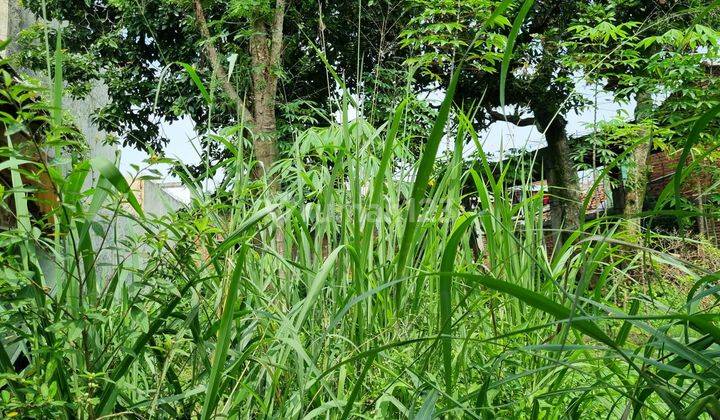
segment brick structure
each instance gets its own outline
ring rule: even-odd
[[[648,165],[651,170],[648,179],[648,183],[646,197],[649,199],[657,199],[665,187],[672,182],[676,172],[677,165],[681,155],[681,151],[669,153],[663,151],[659,151],[650,155],[648,159]],[[684,197],[691,199],[697,198],[699,192],[711,186],[712,184],[712,177],[701,165],[700,168],[695,170],[692,175],[684,180],[681,191]],[[689,158],[685,163],[686,167],[693,161]]]
[[[648,159],[648,181],[645,199],[645,210],[652,210],[663,190],[674,182],[678,162],[682,153],[682,150],[673,152],[657,151],[651,154]],[[685,177],[681,186],[681,196],[691,202],[702,212],[703,201],[707,201],[706,195],[714,182],[712,174],[708,169],[712,163],[708,162],[703,162],[694,168],[691,174]],[[698,216],[695,221],[695,226],[701,234],[714,243],[720,246],[720,222],[717,218],[706,216]],[[607,209],[608,197],[602,182],[594,192],[593,196],[589,201],[586,216],[589,219]],[[553,252],[555,236],[549,231],[546,235],[546,245],[549,256]],[[581,189],[580,198],[583,202],[592,184],[592,182],[581,182]],[[546,208],[543,215],[545,222],[549,221],[549,209]],[[693,160],[689,157],[685,164],[685,168],[692,164]],[[536,181],[535,184],[546,186],[545,181]]]
[[[653,206],[664,189],[674,181],[678,162],[682,153],[681,151],[669,153],[663,151],[659,151],[652,154],[649,158],[649,167],[653,169],[649,173],[645,205]],[[685,177],[681,186],[681,195],[686,199],[694,203],[702,213],[706,194],[713,184],[713,177],[709,169],[713,162],[701,162],[689,175]],[[713,217],[699,216],[696,220],[696,227],[698,231],[717,245],[720,244],[720,221]],[[685,164],[686,169],[693,161],[689,157]]]

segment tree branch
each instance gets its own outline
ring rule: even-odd
[[[223,66],[221,65],[217,51],[212,43],[205,16],[200,0],[193,0],[194,6],[195,14],[201,34],[205,41],[204,46],[215,76],[220,80],[223,90],[235,103],[237,110],[238,116],[241,120],[241,123],[246,123],[253,124],[253,120],[252,115],[245,105],[244,102],[228,79],[227,73]]]
[[[511,123],[519,127],[535,125],[535,117],[530,117],[522,118],[518,115],[511,115],[509,116],[493,110],[489,108],[487,111],[489,115],[493,122],[502,121]]]
[[[270,61],[273,66],[278,66],[283,46],[282,38],[283,40],[283,31],[285,11],[285,0],[276,0],[275,14],[274,15],[271,31],[271,44]]]

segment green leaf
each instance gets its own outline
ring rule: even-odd
[[[509,36],[508,37],[507,44],[505,50],[501,67],[500,80],[500,103],[501,107],[505,107],[505,90],[507,75],[509,69],[509,65],[517,36],[527,14],[534,3],[534,0],[525,0],[518,14],[515,19]]]
[[[326,259],[322,266],[315,277],[302,304],[300,311],[296,319],[295,326],[296,330],[300,330],[302,326],[307,318],[308,314],[318,297],[338,256],[339,253],[345,246],[340,246],[333,251]]]
[[[212,100],[208,92],[197,73],[194,67],[186,63],[178,62],[179,65],[182,66],[191,78],[194,83],[199,90],[203,98],[207,104],[211,104]]]
[[[409,200],[405,226],[400,247],[397,256],[397,278],[403,277],[408,257],[413,244],[418,221],[421,216],[422,205],[439,146],[445,132],[445,127],[447,122],[460,73],[460,66],[458,66],[453,75],[429,137],[422,154]],[[396,296],[397,311],[399,309],[401,296],[401,284],[397,285]]]
[[[119,192],[125,195],[128,202],[141,218],[145,217],[142,208],[125,178],[114,164],[108,160],[102,157],[96,157],[91,161],[92,167],[96,170]]]
[[[225,368],[225,363],[233,332],[231,328],[238,294],[241,274],[244,269],[245,257],[247,246],[242,246],[235,260],[235,265],[228,286],[224,295],[225,301],[221,317],[215,354],[211,369],[207,387],[206,395],[202,410],[201,419],[207,419],[212,418],[218,403],[221,378]]]
[[[147,313],[144,310],[134,305],[131,308],[130,314],[133,321],[139,328],[143,333],[147,333],[149,330],[149,322]]]
[[[368,357],[359,376],[358,377],[351,393],[346,404],[345,408],[341,417],[344,420],[349,418],[352,408],[353,404],[357,398],[360,393],[360,391],[365,384],[364,381],[365,378],[376,357],[377,353],[371,353]]]
[[[384,190],[384,181],[387,174],[395,144],[395,140],[402,117],[402,116],[409,99],[405,99],[396,107],[392,122],[388,131],[379,167],[373,182],[373,188],[368,210],[370,213],[367,217],[363,231],[363,245],[360,251],[364,253],[369,252],[370,241],[372,236],[373,220],[375,213],[380,207],[382,201]]]
[[[62,45],[62,30],[58,29],[56,36],[56,44],[54,56],[53,94],[52,92],[53,103],[52,116],[54,124],[59,125],[62,123],[62,107],[63,85],[63,71],[62,62],[63,58]]]
[[[437,390],[433,390],[428,392],[422,405],[420,409],[414,418],[414,420],[432,420],[435,416],[435,405],[437,401],[439,395]]]
[[[571,309],[564,306],[538,293],[518,285],[514,284],[489,276],[472,274],[454,273],[449,273],[456,277],[460,277],[472,280],[484,286],[513,297],[552,316],[558,320],[568,320],[571,327],[600,342],[607,345],[612,348],[616,348],[615,342],[593,322],[584,318],[579,318],[571,319]]]
[[[452,367],[452,339],[451,335],[452,319],[452,273],[454,270],[454,264],[458,246],[467,229],[472,223],[476,216],[474,215],[464,214],[456,223],[451,235],[445,246],[441,262],[441,273],[439,279],[439,299],[440,321],[440,328],[443,358],[444,372],[446,391],[447,395],[452,395],[453,382]]]

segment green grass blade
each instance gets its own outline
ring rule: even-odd
[[[632,325],[629,321],[625,321],[621,327],[616,338],[616,345],[620,348],[624,346],[627,339],[629,335]],[[631,304],[628,314],[632,316],[636,315],[638,313],[640,306],[640,301],[636,299]]]
[[[634,399],[633,419],[639,418],[643,403],[649,398],[652,393],[657,391],[657,388],[651,386],[643,385],[647,382],[640,378],[635,389],[639,391],[638,397]],[[689,360],[681,356],[677,356],[672,360],[670,361],[669,366],[673,367],[673,370],[663,370],[658,373],[658,377],[663,380],[670,380],[674,375],[674,370],[681,369],[690,364]],[[701,351],[710,347],[713,343],[712,337],[707,336],[701,338],[690,344],[688,347],[695,351]]]
[[[100,173],[104,178],[108,180],[113,187],[119,192],[125,195],[128,202],[141,218],[144,218],[144,213],[142,207],[135,196],[125,178],[114,164],[105,158],[97,157],[92,160],[92,167]]]
[[[208,382],[206,395],[202,410],[201,419],[207,419],[212,418],[219,400],[219,390],[232,335],[232,323],[234,318],[235,304],[239,290],[240,278],[245,267],[244,257],[247,250],[247,246],[243,246],[239,252],[235,262],[235,266],[228,286],[221,318],[214,358]]]
[[[186,63],[178,62],[178,63],[188,74],[200,92],[202,96],[206,103],[210,104],[212,101],[212,99],[206,88],[202,82],[196,71],[194,67]]]
[[[341,417],[344,420],[349,418],[354,403],[360,393],[360,391],[365,385],[364,380],[378,353],[371,353],[367,358],[367,360],[363,367],[362,371],[358,377],[351,393],[348,399]]]
[[[340,246],[333,251],[326,259],[313,281],[303,302],[295,322],[295,326],[296,330],[300,330],[307,319],[308,315],[326,282],[340,251],[344,248],[344,246]]]
[[[420,409],[414,417],[415,420],[432,420],[435,416],[435,405],[439,396],[438,390],[431,390],[427,395]]]
[[[571,319],[571,309],[564,306],[538,293],[520,286],[490,276],[473,274],[451,273],[454,277],[460,277],[472,280],[488,288],[511,296],[560,320],[568,320],[571,327],[600,342],[607,345],[612,348],[616,348],[614,341],[606,334],[592,321],[585,319]]]
[[[501,66],[500,79],[500,103],[501,107],[505,107],[505,95],[506,81],[509,68],[509,64],[511,59],[516,39],[520,29],[525,20],[527,14],[534,3],[534,0],[525,0],[518,14],[515,19],[510,33],[508,37]]]
[[[369,252],[368,248],[370,243],[375,213],[380,207],[384,191],[384,183],[395,145],[395,140],[403,113],[408,101],[406,98],[396,107],[392,122],[388,131],[378,171],[373,181],[373,188],[367,217],[363,232],[363,245],[360,251],[364,253]]]
[[[109,375],[109,380],[103,389],[97,405],[100,413],[105,415],[110,413],[114,407],[117,396],[116,383],[126,375],[131,365],[144,351],[151,337],[157,333],[185,296],[195,284],[204,279],[196,273],[192,262],[176,260],[176,261],[187,273],[188,279],[175,297],[163,303],[159,312],[152,321],[146,333],[137,338],[130,351]],[[247,231],[274,210],[278,206],[270,206],[249,216],[240,226],[234,235],[238,238],[234,238],[231,245],[226,241],[222,242],[229,248],[241,242],[241,233]],[[211,261],[216,259],[223,255],[215,253]],[[205,267],[212,263],[206,262]]]
[[[475,219],[474,215],[464,214],[457,222],[445,246],[441,262],[441,273],[439,279],[439,299],[440,321],[440,333],[442,337],[442,347],[444,371],[444,376],[446,388],[445,392],[452,396],[453,386],[452,351],[452,278],[452,274],[454,267],[458,246],[466,231]]]
[[[453,101],[455,91],[460,74],[460,65],[453,75],[429,137],[422,154],[415,178],[409,202],[404,230],[399,250],[397,256],[397,262],[396,277],[401,278],[405,270],[408,257],[413,245],[419,218],[421,217],[422,206],[440,143],[445,133],[445,129]],[[400,302],[402,298],[401,283],[396,290],[396,310],[399,310]]]
[[[63,71],[62,62],[63,58],[62,43],[62,30],[58,29],[56,33],[56,45],[54,55],[53,93],[52,96],[53,101],[52,118],[54,123],[58,126],[62,123],[62,107],[63,85]]]

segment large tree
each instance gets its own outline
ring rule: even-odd
[[[647,163],[651,150],[661,141],[670,146],[680,146],[687,136],[689,124],[675,126],[678,120],[700,114],[717,102],[717,79],[708,65],[717,59],[719,37],[712,22],[717,22],[717,8],[703,1],[667,2],[647,1],[608,0],[587,5],[584,13],[575,17],[570,29],[573,35],[567,44],[569,64],[580,69],[588,81],[600,85],[620,102],[635,99],[634,120],[607,126],[597,134],[611,138],[613,144],[596,143],[602,148],[612,150],[601,163],[608,163],[618,154],[627,151],[629,156],[624,162],[625,178],[616,170],[614,196],[617,209],[630,219],[642,212],[648,178]],[[636,230],[636,223],[628,225],[631,231]],[[617,131],[622,132],[624,139],[618,140]]]
[[[404,9],[392,1],[377,1],[359,8],[357,1],[265,0],[237,0],[228,2],[209,0],[152,0],[141,2],[126,0],[105,0],[82,2],[27,0],[25,5],[42,19],[44,3],[48,18],[68,22],[63,32],[65,76],[72,94],[83,96],[94,79],[102,80],[108,87],[110,102],[95,115],[100,127],[120,136],[125,145],[161,153],[169,140],[159,130],[161,121],[172,122],[186,115],[191,117],[199,134],[210,128],[235,124],[243,119],[254,136],[256,158],[267,167],[276,157],[288,128],[327,123],[314,112],[318,109],[329,109],[329,99],[336,91],[336,85],[319,55],[324,54],[351,88],[358,88],[369,74],[378,74],[379,64],[390,61],[395,54],[397,34],[403,27]],[[44,36],[47,29],[53,46],[56,28],[46,28],[40,18],[38,24],[24,31],[18,39],[22,46],[17,57],[23,66],[44,70],[46,61]],[[175,63],[190,63],[212,98],[212,104],[200,95],[189,74]],[[216,160],[226,157],[225,147],[203,136],[203,150]]]
[[[464,68],[456,94],[457,103],[480,105],[475,119],[480,129],[501,120],[520,126],[535,126],[545,137],[548,146],[541,155],[551,195],[552,221],[554,228],[575,229],[580,213],[576,150],[591,148],[590,137],[568,138],[566,113],[592,105],[578,91],[580,82],[599,82],[620,101],[636,99],[635,128],[631,139],[612,145],[613,155],[621,153],[628,143],[641,137],[646,140],[632,151],[625,189],[619,188],[616,202],[630,204],[621,208],[628,217],[641,212],[646,181],[646,164],[652,141],[661,131],[662,119],[652,98],[662,93],[669,96],[664,105],[676,110],[682,103],[687,109],[690,90],[695,98],[713,96],[696,88],[711,86],[702,64],[715,54],[717,39],[712,29],[698,21],[698,16],[715,19],[705,1],[675,2],[647,0],[610,0],[595,2],[582,2],[555,0],[535,1],[522,22],[511,56],[505,87],[500,86],[500,56],[491,54],[499,41],[510,33],[510,23],[499,21],[495,29],[478,37],[477,27],[499,3],[486,0],[464,2],[415,0],[415,26],[405,32],[421,53],[408,56],[408,61],[421,63],[427,70],[419,81],[420,85],[447,84],[458,52],[470,51],[470,61]],[[517,1],[511,7],[508,16],[516,15],[527,2]],[[705,109],[713,101],[699,101]],[[501,93],[505,99],[505,107],[501,107]],[[621,181],[618,169],[612,173]],[[499,52],[504,52],[504,42]],[[624,132],[628,136],[627,123]]]
[[[463,69],[456,93],[457,103],[479,106],[479,111],[475,114],[478,127],[484,128],[497,121],[505,121],[521,126],[534,125],[545,136],[549,150],[545,169],[550,190],[553,227],[572,230],[578,225],[579,215],[578,176],[571,159],[565,116],[567,112],[582,105],[580,98],[573,94],[574,84],[569,67],[563,65],[559,58],[563,53],[562,44],[569,23],[582,7],[582,3],[570,1],[536,1],[522,22],[510,60],[506,86],[501,90],[500,77],[501,60],[505,47],[505,41],[511,30],[510,22],[503,18],[491,23],[486,33],[477,36],[478,22],[484,22],[501,2],[477,0],[460,4],[447,1],[437,3],[430,16],[421,1],[416,13],[427,15],[415,21],[420,36],[415,32],[408,32],[409,36],[420,40],[419,46],[424,52],[426,71],[418,83],[429,85],[436,83],[446,87],[455,61],[447,58],[456,57],[468,50],[470,60]],[[523,2],[517,1],[512,5],[506,15],[513,16],[520,12]],[[500,99],[502,90],[505,101],[503,108]]]

